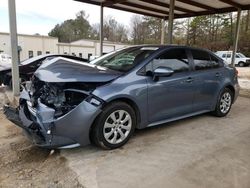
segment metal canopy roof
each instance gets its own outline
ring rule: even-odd
[[[250,9],[250,0],[176,0],[174,10],[174,18],[183,18],[197,16],[222,13],[237,11],[238,9],[245,10]],[[144,15],[156,17],[164,19],[168,19],[170,4],[170,0],[75,0],[80,2],[107,7],[111,8],[130,12]]]

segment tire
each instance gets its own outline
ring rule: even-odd
[[[136,122],[136,115],[132,107],[126,103],[122,102],[113,102],[104,108],[102,113],[99,115],[94,124],[94,126],[91,132],[91,140],[98,146],[104,149],[113,149],[118,148],[124,145],[129,139],[132,135],[134,131]]]
[[[225,88],[218,98],[215,110],[213,113],[214,115],[218,117],[222,117],[226,116],[229,112],[231,108],[233,100],[233,94],[231,90],[227,88]]]
[[[237,64],[241,67],[244,67],[245,65],[245,63],[241,61],[242,62],[240,62]]]

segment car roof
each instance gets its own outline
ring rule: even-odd
[[[141,45],[136,45],[128,47],[128,48],[133,47],[156,47],[160,49],[166,48],[164,49],[171,48],[177,48],[175,47],[182,48],[191,49],[198,50],[202,50],[206,51],[211,52],[210,50],[203,48],[193,47],[185,45],[171,44],[145,44]]]

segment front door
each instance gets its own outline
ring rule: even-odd
[[[168,77],[160,77],[156,80],[153,80],[151,75],[147,77],[148,89],[148,119],[150,124],[153,124],[157,122],[179,117],[192,112],[192,104],[194,95],[193,80],[192,76],[190,74],[190,69],[189,62],[187,57],[186,50],[182,48],[176,48],[174,49],[169,49],[146,65],[146,71],[148,75],[152,74],[155,69],[159,67],[165,67],[170,68],[174,70],[174,74]]]

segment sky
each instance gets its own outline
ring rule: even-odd
[[[64,21],[68,19],[74,19],[77,12],[84,10],[89,17],[88,18],[90,24],[99,23],[100,15],[100,7],[98,6],[82,3],[71,0],[16,0],[17,26],[17,32],[21,34],[33,34],[38,33],[42,35],[47,35],[50,30],[54,28],[55,25]],[[115,18],[119,22],[124,24],[129,28],[130,19],[133,14],[126,12],[112,9],[108,8],[104,8],[104,17],[109,15]],[[8,4],[8,0],[0,0],[0,32],[9,32]]]

